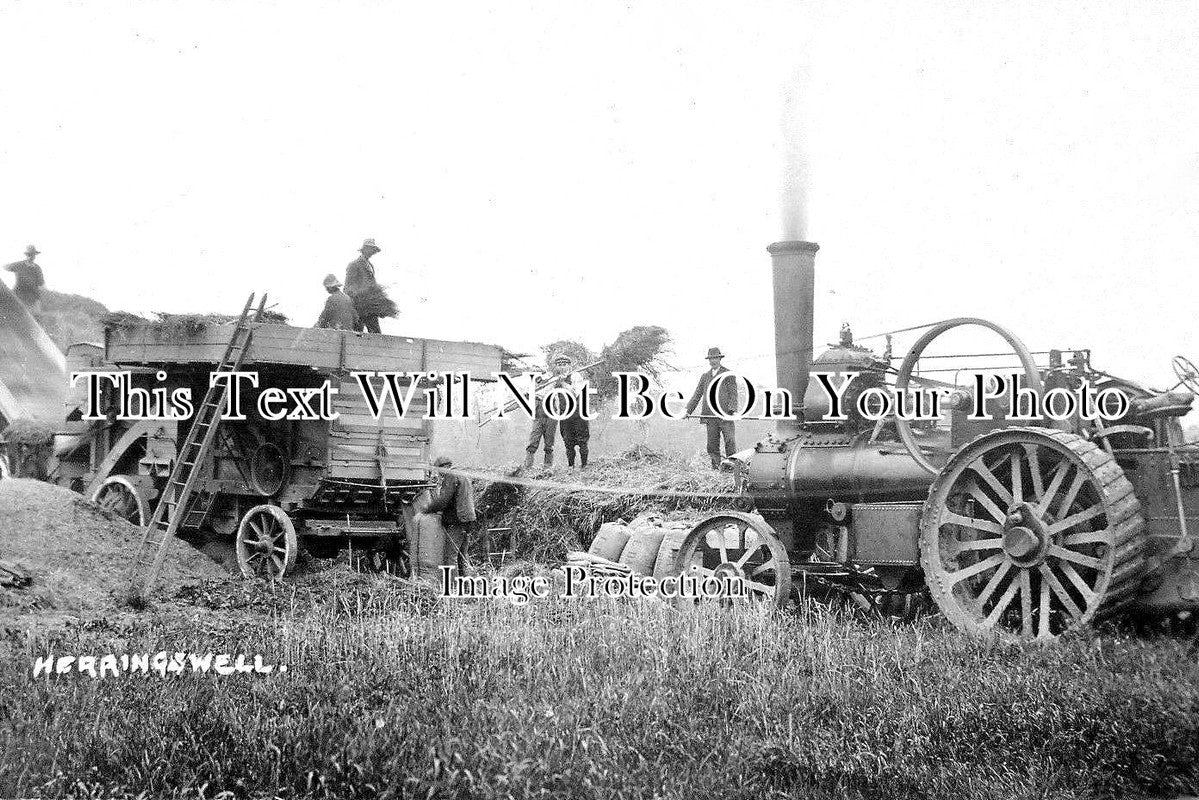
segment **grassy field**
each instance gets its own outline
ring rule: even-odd
[[[356,576],[340,568],[279,589],[249,584],[211,585],[149,615],[112,616],[65,632],[16,640],[0,674],[0,796],[139,794],[162,797],[189,787],[191,796],[440,797],[663,797],[1066,798],[1170,796],[1199,790],[1199,665],[1193,640],[1130,638],[1114,632],[1068,640],[1050,648],[986,645],[947,630],[935,619],[894,627],[810,605],[786,614],[678,612],[655,605],[549,599],[518,607],[506,602],[441,600],[387,576]],[[35,655],[153,652],[158,650],[262,654],[265,662],[289,666],[270,675],[65,676],[31,678]]]

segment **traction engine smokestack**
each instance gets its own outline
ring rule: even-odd
[[[803,404],[808,384],[813,349],[814,257],[819,248],[816,243],[792,240],[773,243],[766,248],[772,257],[776,346],[776,364],[777,386],[790,392],[793,405],[793,416],[777,423],[778,434],[785,435],[796,433],[803,420]]]

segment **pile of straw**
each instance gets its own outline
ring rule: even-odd
[[[19,418],[14,420],[5,428],[0,436],[0,441],[15,444],[35,445],[39,446],[51,444],[55,435],[53,427],[34,420],[23,418]]]
[[[395,317],[399,314],[397,305],[390,298],[382,287],[377,284],[360,293],[353,295],[353,300],[358,314],[363,317],[373,317],[384,318]]]
[[[172,314],[164,312],[155,312],[156,319],[152,320],[127,312],[112,312],[101,317],[100,322],[107,329],[115,330],[120,329],[146,328],[160,332],[172,337],[181,337],[185,338],[199,334],[211,326],[227,325],[236,322],[238,316],[215,314]],[[288,321],[286,315],[273,310],[264,310],[261,319],[261,323],[286,325]]]
[[[671,368],[662,359],[663,354],[668,351],[671,340],[667,330],[658,326],[637,326],[621,333],[614,342],[604,347],[601,357],[605,360],[590,377],[601,399],[616,396],[618,384],[613,372],[640,372],[656,382],[662,371]]]
[[[662,358],[668,352],[671,341],[669,333],[661,326],[637,326],[624,331],[598,354],[577,341],[569,340],[559,340],[541,347],[548,361],[554,355],[561,352],[572,358],[576,369],[603,359],[601,363],[588,370],[586,376],[600,399],[612,398],[617,394],[618,384],[613,372],[640,372],[657,381],[662,371],[672,368]]]
[[[482,491],[479,507],[484,510],[487,524],[492,527],[511,527],[516,534],[517,557],[542,562],[555,562],[564,559],[567,552],[586,549],[601,524],[622,519],[628,521],[645,512],[666,513],[686,510],[699,518],[711,512],[733,508],[735,499],[731,474],[713,471],[703,466],[667,456],[653,458],[639,452],[632,458],[599,458],[585,470],[562,475],[550,472],[534,473],[525,477],[549,481],[562,481],[562,487],[522,486],[504,483],[502,478],[478,487]],[[587,486],[623,488],[628,491],[617,493],[588,491]],[[695,496],[656,496],[655,491],[694,492]]]

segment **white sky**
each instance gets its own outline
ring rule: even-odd
[[[322,277],[343,271],[365,236],[379,240],[378,272],[404,312],[384,332],[489,342],[526,350],[559,338],[578,338],[596,349],[632,324],[663,324],[678,340],[676,363],[699,368],[706,347],[719,344],[731,365],[773,384],[769,244],[798,225],[796,203],[782,199],[798,156],[806,161],[807,236],[822,246],[817,261],[817,342],[833,340],[843,319],[861,335],[961,315],[989,317],[1016,330],[1032,348],[1091,346],[1099,368],[1168,385],[1170,355],[1199,356],[1194,315],[1199,245],[1199,3],[592,3],[0,3],[0,263],[18,259],[27,243],[37,244],[50,288],[93,296],[115,310],[236,313],[249,291],[268,291],[295,324],[311,324],[323,303]]]

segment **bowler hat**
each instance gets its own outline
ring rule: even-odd
[[[372,248],[377,251],[381,251],[373,238],[368,238],[364,240],[364,241],[360,251],[364,251],[368,248]]]
[[[723,358],[724,354],[720,350],[718,347],[713,347],[708,350],[706,358]]]
[[[41,253],[31,244],[25,249],[24,254],[31,257]]]
[[[340,288],[342,284],[339,281],[334,274],[328,274],[323,281],[324,288]]]

